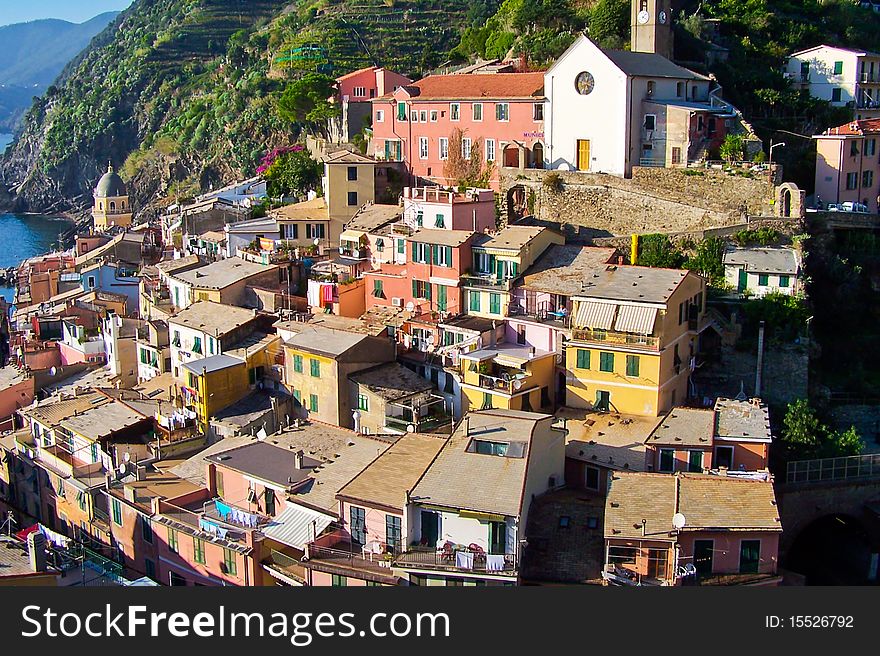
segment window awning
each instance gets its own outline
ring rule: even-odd
[[[330,516],[310,510],[300,506],[289,505],[266,526],[261,531],[264,535],[280,543],[300,549],[320,535],[333,522]]]
[[[579,303],[577,313],[575,317],[575,326],[579,328],[590,328],[594,329],[607,330],[611,329],[614,323],[615,310],[618,306],[614,304],[590,301],[584,301]]]
[[[361,238],[365,233],[361,231],[351,230],[345,230],[340,236],[340,241],[359,242]]]
[[[653,333],[655,321],[657,316],[658,308],[646,306],[631,306],[627,305],[620,308],[615,325],[615,330],[619,332],[632,333],[644,335],[649,335]]]

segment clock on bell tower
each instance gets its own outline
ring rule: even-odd
[[[636,52],[656,53],[671,60],[673,56],[673,41],[671,0],[632,0],[631,41],[631,51]]]

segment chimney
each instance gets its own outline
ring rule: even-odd
[[[464,428],[464,433],[465,437],[469,437],[469,416],[466,415],[463,419],[462,423]]]
[[[46,542],[46,537],[41,531],[34,531],[27,536],[27,541],[30,565],[32,571],[36,573],[47,571]]]
[[[295,469],[300,470],[304,470],[304,453],[302,450],[298,450],[294,455],[294,463]]]

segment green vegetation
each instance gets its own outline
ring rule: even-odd
[[[317,190],[320,184],[321,170],[321,165],[312,158],[304,146],[298,145],[293,147],[277,149],[267,154],[258,170],[267,179],[269,196],[275,197],[301,196],[312,190]]]
[[[681,268],[685,262],[686,258],[670,239],[668,235],[658,233],[639,236],[639,248],[637,264],[641,266],[663,268]]]
[[[791,460],[859,455],[864,447],[864,441],[853,426],[844,431],[834,431],[819,419],[815,410],[806,400],[801,399],[789,405],[784,418],[782,434],[782,444],[786,451],[787,459]]]
[[[479,141],[474,142],[466,158],[463,147],[464,132],[456,127],[450,135],[448,148],[449,152],[448,158],[444,164],[444,177],[456,181],[456,185],[462,187],[472,187],[487,188],[494,168],[493,163],[484,161]]]
[[[732,239],[738,246],[747,246],[754,245],[767,246],[776,243],[780,239],[780,235],[778,231],[772,228],[766,227],[761,227],[756,230],[744,229],[737,232],[732,235]]]
[[[684,263],[684,267],[693,271],[707,278],[709,284],[717,287],[724,284],[724,274],[723,257],[726,245],[723,240],[714,237],[705,239],[696,246],[694,254]]]
[[[278,101],[278,110],[281,117],[292,123],[307,126],[316,132],[325,132],[328,120],[339,115],[340,111],[339,105],[328,100],[334,93],[335,79],[327,75],[318,73],[308,73],[300,78],[288,84]]]
[[[788,342],[793,341],[805,333],[810,313],[806,301],[801,297],[782,294],[778,292],[771,292],[760,298],[751,300],[744,306],[745,318],[754,326],[763,320],[769,338]]]

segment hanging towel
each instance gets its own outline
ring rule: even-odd
[[[314,281],[310,280],[308,285],[307,294],[307,298],[309,306],[314,307],[320,306],[320,288],[319,284]]]
[[[226,519],[227,515],[231,515],[232,509],[226,504],[220,501],[215,502],[216,509],[221,518]]]
[[[462,569],[466,569],[470,570],[473,569],[474,554],[469,552],[461,551],[456,553],[456,567]]]
[[[228,534],[228,530],[223,528],[217,527],[216,531],[218,536],[225,540],[226,539]]]
[[[486,555],[486,571],[503,571],[505,566],[505,559],[504,555]]]

